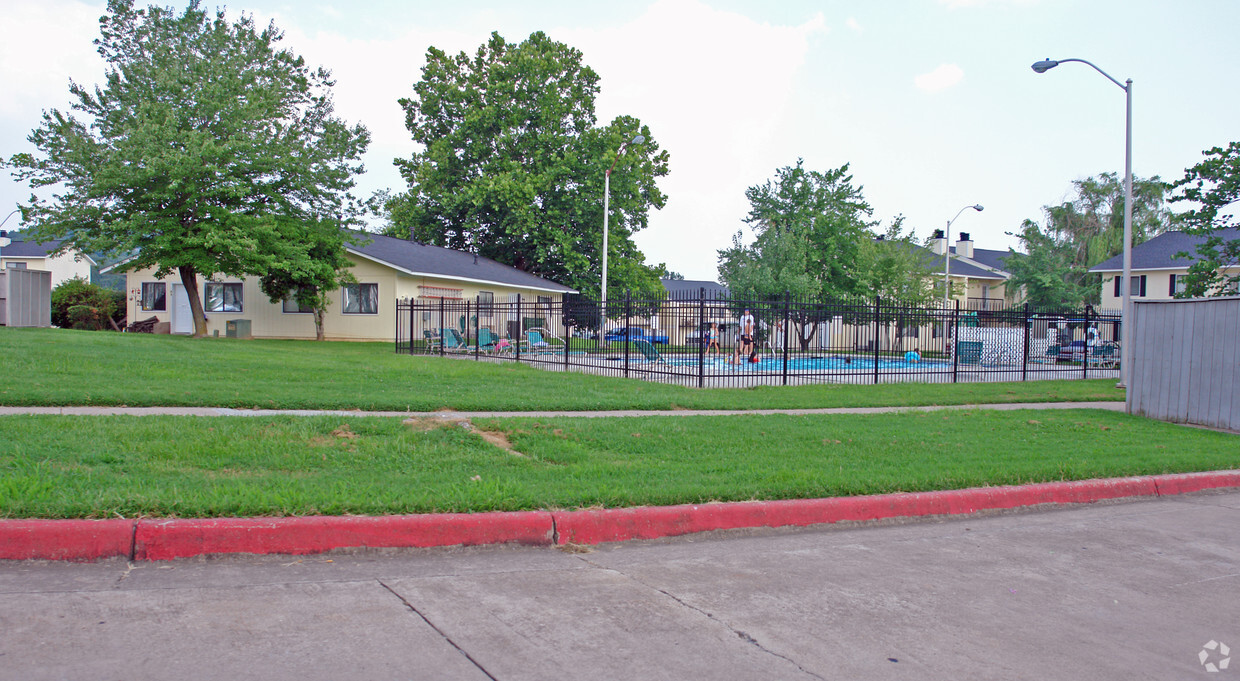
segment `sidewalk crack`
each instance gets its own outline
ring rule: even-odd
[[[388,585],[381,580],[376,580],[380,586],[381,586],[401,601],[404,605],[408,609],[419,617],[448,643],[461,654],[482,673],[489,679],[493,681],[497,681],[493,675],[457,643],[406,599]]]
[[[595,568],[614,572],[640,585],[663,595],[680,605],[704,616],[709,620],[726,628],[742,640],[764,653],[781,659],[795,666],[799,671],[816,679],[826,681],[824,677],[807,669],[793,659],[767,647],[748,633],[735,627],[711,613],[686,601],[675,595],[665,590],[647,583],[633,576],[611,567],[604,566],[582,556],[576,556],[582,561]]]

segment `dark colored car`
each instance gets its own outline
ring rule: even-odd
[[[608,332],[603,339],[608,342],[623,342],[627,336],[630,341],[639,340],[647,341],[653,344],[667,344],[669,340],[667,335],[656,335],[652,332],[649,336],[643,329],[636,327],[621,327]]]

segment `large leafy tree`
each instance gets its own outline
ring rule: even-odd
[[[1190,233],[1206,236],[1205,241],[1197,246],[1194,263],[1190,265],[1183,297],[1193,297],[1231,295],[1240,287],[1240,232],[1234,231],[1240,224],[1228,210],[1240,199],[1240,142],[1231,142],[1227,148],[1216,147],[1204,152],[1205,160],[1186,171],[1185,177],[1173,184],[1175,192],[1171,201],[1192,203],[1198,207],[1176,216],[1175,220]]]
[[[315,240],[301,236],[328,216],[337,215],[360,167],[358,160],[369,140],[367,131],[334,118],[329,72],[308,67],[300,56],[276,47],[282,36],[273,23],[260,30],[249,15],[230,22],[221,10],[212,15],[193,0],[179,16],[170,8],[135,9],[132,0],[110,0],[96,45],[106,64],[106,82],[93,89],[71,82],[72,111],[49,110],[29,138],[39,153],[13,155],[8,164],[35,189],[51,188],[50,200],[34,195],[24,210],[38,238],[65,238],[64,247],[89,252],[134,252],[128,268],[156,267],[160,277],[176,270],[188,293],[198,336],[207,332],[198,285],[199,276],[263,274],[291,259],[305,258]]]
[[[858,295],[864,292],[860,269],[860,253],[864,243],[872,238],[870,217],[872,210],[864,198],[861,187],[854,186],[847,164],[824,173],[803,168],[803,159],[795,165],[777,169],[775,178],[746,189],[751,208],[745,220],[755,235],[753,243],[743,244],[743,231],[735,234],[732,247],[718,251],[718,267],[721,280],[737,298],[758,301],[778,301],[786,294],[798,300],[820,301]],[[807,348],[825,312],[811,306],[803,306],[793,322],[798,325],[802,349]]]
[[[666,202],[655,181],[668,173],[668,153],[660,150],[647,127],[631,116],[619,116],[606,126],[597,126],[594,102],[599,90],[599,76],[582,62],[581,52],[537,32],[519,44],[509,43],[496,33],[471,56],[462,52],[454,56],[432,47],[412,97],[402,99],[408,128],[423,150],[396,163],[410,187],[388,201],[389,233],[437,245],[474,252],[596,296],[600,290],[604,175],[614,162],[610,185],[609,290],[631,289],[648,294],[662,291],[656,274],[632,242],[631,235],[646,227],[650,208],[660,209]],[[639,134],[646,139],[617,156],[618,149]]]
[[[1114,173],[1103,173],[1098,176],[1072,182],[1072,196],[1061,204],[1044,206],[1044,224],[1026,219],[1017,235],[1021,243],[1020,252],[1012,250],[1004,262],[1012,277],[1006,286],[1009,297],[1016,297],[1023,290],[1029,303],[1041,306],[1064,307],[1098,303],[1101,295],[1101,275],[1088,273],[1087,269],[1123,252],[1124,182]],[[1133,178],[1132,237],[1135,246],[1167,230],[1170,218],[1165,201],[1168,188],[1157,176],[1147,179]]]

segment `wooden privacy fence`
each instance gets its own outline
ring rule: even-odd
[[[1240,431],[1240,301],[1240,297],[1218,298],[1141,302],[1134,303],[1132,350],[1133,370],[1130,375],[1127,397],[1128,412],[1172,422],[1188,423]]]

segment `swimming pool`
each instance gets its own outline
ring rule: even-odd
[[[789,358],[787,365],[788,371],[799,372],[874,372],[876,360],[872,357],[822,356]],[[714,358],[705,360],[705,367],[709,369],[735,371],[774,372],[782,372],[784,365],[782,358],[774,357],[763,357],[757,363],[745,362],[739,365],[729,364],[724,358]],[[950,370],[953,365],[947,361],[924,361],[917,363],[906,362],[901,359],[879,358],[876,363],[879,371],[895,371],[902,370],[924,372]],[[684,366],[697,366],[697,360],[672,361],[672,363]]]

